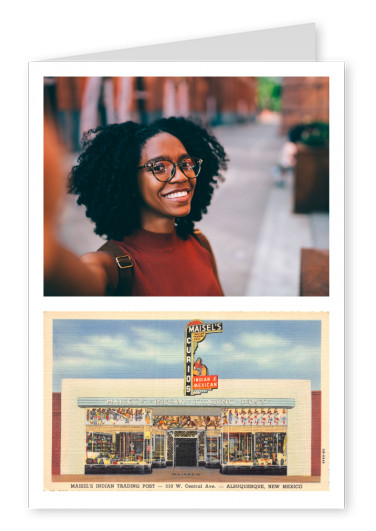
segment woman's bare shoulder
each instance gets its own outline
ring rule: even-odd
[[[98,281],[98,288],[101,292],[100,294],[104,295],[104,294],[115,291],[118,283],[118,270],[114,258],[107,252],[98,250],[98,251],[86,253],[80,256],[80,260],[94,273]]]

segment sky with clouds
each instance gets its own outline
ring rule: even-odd
[[[53,323],[53,392],[61,391],[61,378],[184,378],[184,336],[187,320],[139,320],[55,319]],[[321,321],[297,321],[223,320],[223,333],[208,334],[198,347],[195,357],[201,357],[211,374],[217,374],[219,378],[286,379],[310,379],[312,390],[321,390]]]

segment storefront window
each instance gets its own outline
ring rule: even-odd
[[[116,457],[121,461],[127,463],[127,462],[134,463],[140,463],[144,461],[149,462],[151,453],[150,443],[151,439],[148,433],[145,438],[143,432],[132,433],[132,432],[124,433],[116,434]],[[147,438],[148,434],[150,438]]]
[[[283,466],[287,465],[287,453],[286,448],[287,438],[286,433],[281,433],[277,434],[277,464],[281,466]]]
[[[266,433],[237,432],[232,433],[223,433],[223,463],[246,464],[256,466],[286,466],[287,462],[286,457],[286,433]]]
[[[87,433],[86,440],[86,456],[90,461],[94,461],[99,464],[104,464],[104,461],[109,459],[113,457],[114,451],[114,447],[112,438],[112,434],[94,433]]]
[[[255,441],[256,445],[255,450],[255,457],[259,465],[278,465],[282,466],[286,464],[285,441],[286,433],[273,433],[267,434],[257,433],[255,436]]]
[[[226,447],[225,447],[227,459],[225,459],[229,462],[250,462],[252,458],[253,442],[253,438],[251,433],[229,433],[228,435]]]
[[[166,461],[165,453],[165,435],[163,434],[157,434],[153,436],[153,462],[157,464],[158,463],[160,464]]]
[[[207,436],[206,441],[206,462],[209,463],[214,463],[219,462],[220,456],[220,443],[219,445],[220,438],[216,436]]]
[[[276,464],[276,459],[277,451],[276,447],[277,441],[273,434],[256,434],[255,441],[256,441],[255,456],[261,465],[267,465]]]

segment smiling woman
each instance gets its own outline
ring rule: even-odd
[[[79,259],[87,269],[90,288],[83,283],[82,288],[76,287],[69,292],[47,293],[61,295],[206,296],[223,296],[219,281],[214,257],[208,240],[193,226],[207,211],[215,185],[222,177],[220,172],[227,167],[227,158],[223,147],[202,127],[184,118],[160,119],[149,126],[130,122],[109,125],[92,130],[84,135],[84,149],[69,177],[69,192],[77,195],[77,204],[86,206],[86,214],[95,224],[95,233],[107,237],[107,243],[95,252],[87,253]]]

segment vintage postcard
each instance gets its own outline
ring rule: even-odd
[[[115,313],[46,312],[45,317],[45,344],[44,491],[123,492],[174,492],[178,491],[272,493],[329,491],[330,452],[329,435],[329,314],[321,312],[313,313],[301,312],[249,313],[237,312],[180,314],[158,312],[138,315]]]

